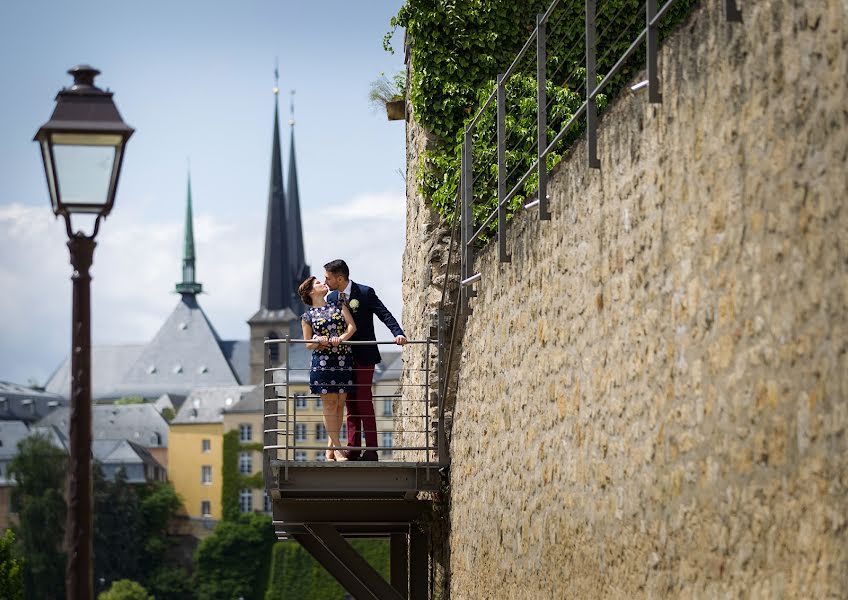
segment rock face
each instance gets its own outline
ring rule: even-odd
[[[708,0],[660,50],[662,105],[648,105],[644,92],[622,95],[603,117],[599,133],[600,171],[587,169],[583,143],[551,173],[551,221],[541,222],[533,209],[515,217],[506,233],[513,262],[499,265],[493,245],[478,254],[476,269],[483,274],[462,341],[458,389],[452,429],[447,571],[451,598],[840,597],[848,590],[848,116],[848,13],[840,0],[743,2],[743,23],[727,23],[721,1]],[[440,292],[447,232],[417,193],[414,180],[425,135],[410,121],[405,304],[405,322],[413,338],[424,336]]]

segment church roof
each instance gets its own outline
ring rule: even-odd
[[[294,129],[294,119],[292,114],[291,124],[289,161],[287,191],[287,212],[289,231],[287,236],[289,241],[293,288],[295,292],[300,283],[310,275],[310,269],[305,259],[304,239],[303,235],[296,161]]]
[[[203,423],[222,423],[224,411],[242,400],[243,396],[252,390],[257,386],[223,386],[219,387],[194,389],[188,397],[171,423],[173,425],[183,425]]]
[[[11,383],[0,381],[0,420],[35,422],[51,411],[60,406],[67,405],[68,400],[56,394]]]
[[[187,203],[184,234],[182,270],[183,280],[176,285],[176,292],[184,294],[199,294],[202,290],[202,285],[195,281],[195,254],[193,230],[192,196],[191,189],[191,181],[189,175],[187,187]]]
[[[153,339],[142,350],[135,361],[124,374],[116,388],[126,395],[137,394],[147,397],[157,397],[162,393],[188,393],[195,387],[229,385],[238,385],[239,379],[221,347],[221,341],[193,294],[183,294],[177,305]]]
[[[280,144],[279,109],[276,95],[278,91],[275,87],[275,106],[272,147],[271,168],[266,224],[262,287],[261,288],[260,307],[273,312],[292,306],[294,298],[290,260],[286,206],[282,164],[282,154]]]
[[[168,424],[151,402],[125,405],[93,405],[92,410],[92,439],[126,439],[147,447],[168,447]],[[67,437],[70,418],[70,408],[63,407],[44,417],[37,425],[41,427],[55,427]]]
[[[92,400],[114,399],[121,396],[116,390],[129,366],[135,362],[144,348],[144,344],[130,344],[126,345],[96,345],[91,347],[91,370]],[[46,391],[68,398],[70,397],[70,357],[69,355],[51,376],[45,386]]]

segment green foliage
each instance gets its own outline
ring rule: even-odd
[[[264,600],[291,600],[303,598],[314,600],[342,600],[347,594],[331,575],[300,546],[295,542],[278,542],[273,548],[270,577]],[[354,549],[361,554],[366,561],[379,571],[384,578],[388,580],[390,572],[389,555],[389,543],[385,540],[356,539],[349,541]]]
[[[125,473],[122,468],[117,472],[114,482],[106,480],[100,465],[95,463],[93,470],[94,529],[93,534],[94,562],[94,578],[98,581],[102,579],[108,582],[123,579],[139,579],[141,575],[140,564],[139,542],[142,533],[139,512],[138,500],[135,490],[127,482]]]
[[[9,475],[17,483],[12,489],[12,506],[19,514],[19,525],[14,529],[19,555],[24,557],[23,574],[26,598],[64,598],[64,572],[65,556],[61,549],[64,532],[66,509],[63,491],[68,459],[64,452],[52,444],[48,437],[40,435],[32,435],[18,443],[18,455],[10,462]]]
[[[535,16],[545,10],[552,0],[517,2],[510,0],[443,0],[408,0],[391,22],[392,29],[384,39],[384,47],[391,52],[390,41],[396,27],[405,27],[412,58],[408,93],[418,122],[441,142],[425,154],[419,174],[421,189],[441,215],[452,221],[458,182],[463,130],[494,88],[496,76],[506,70],[535,27]],[[548,140],[558,133],[586,98],[585,77],[584,2],[561,2],[548,24],[547,51]],[[536,112],[535,53],[530,49],[506,84],[507,173],[514,174],[507,180],[507,193],[536,160]],[[608,0],[597,13],[597,72],[600,77],[610,70],[644,26],[644,13],[638,0]],[[478,123],[474,138],[475,187],[474,219],[479,225],[497,206],[495,111],[493,101]],[[598,97],[600,109],[645,65],[643,45],[605,87],[606,98]],[[660,38],[666,37],[689,12],[697,0],[681,0],[667,12],[660,24]],[[574,127],[548,158],[546,167],[551,170],[581,133],[582,127]],[[519,208],[526,197],[535,192],[539,183],[535,174],[531,176],[508,206],[509,215]],[[494,227],[490,227],[482,240],[489,239]]]
[[[170,545],[167,535],[167,525],[180,509],[182,502],[171,483],[155,482],[140,487],[138,491],[138,509],[141,533],[141,557],[140,561],[142,572],[146,574],[155,572],[159,569],[164,568],[165,561],[164,554]],[[162,600],[161,587],[153,593],[158,599]],[[152,588],[148,579],[146,583]]]
[[[224,434],[222,450],[222,490],[221,494],[222,516],[223,520],[236,520],[240,514],[239,503],[239,491],[244,488],[259,489],[264,488],[263,473],[259,471],[251,475],[244,475],[238,472],[238,452],[243,451],[262,451],[262,443],[240,443],[238,430],[233,429]]]
[[[22,560],[14,556],[14,547],[15,537],[12,530],[7,529],[2,537],[0,537],[0,598],[7,600],[24,600],[24,585]]]
[[[397,100],[401,100],[405,97],[406,79],[406,73],[401,71],[395,74],[390,78],[383,73],[376,79],[370,83],[369,92],[369,101],[375,109],[380,109],[388,102]]]
[[[269,516],[251,514],[240,514],[237,519],[219,522],[213,534],[201,542],[195,554],[195,592],[198,600],[229,600],[239,597],[261,599],[264,593],[272,547],[276,538]]]
[[[147,580],[147,587],[152,595],[158,600],[191,600],[194,596],[194,591],[192,587],[189,574],[183,569],[176,567],[162,567],[152,574]]]
[[[99,594],[98,600],[156,600],[153,596],[149,594],[143,586],[137,582],[127,579],[122,579],[114,582],[108,590]]]
[[[122,405],[143,404],[145,401],[143,397],[135,395],[133,396],[126,396],[118,399],[114,401],[114,405]]]
[[[173,408],[169,407],[165,407],[161,412],[162,416],[166,422],[170,423],[172,421],[176,414]]]

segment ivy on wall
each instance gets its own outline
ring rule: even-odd
[[[239,452],[248,450],[262,452],[262,443],[244,443],[240,442],[238,430],[234,429],[225,433],[223,437],[222,456],[222,490],[221,494],[222,518],[226,521],[238,519],[240,513],[239,500],[239,491],[244,488],[259,489],[264,488],[263,474],[261,470],[251,475],[246,475],[239,473],[238,456]]]
[[[405,28],[411,53],[409,96],[417,121],[439,140],[435,149],[425,152],[419,171],[420,189],[438,212],[452,222],[459,177],[461,147],[464,128],[494,88],[497,74],[505,71],[535,27],[535,16],[545,11],[551,0],[519,2],[512,0],[407,0],[391,22],[392,29],[384,39],[384,48],[392,53],[391,39],[397,26]],[[548,109],[548,140],[556,134],[585,100],[584,2],[563,0],[548,21],[546,90],[550,105]],[[536,97],[535,52],[531,49],[524,58],[529,62],[506,82],[507,102],[506,136],[511,140],[506,155],[507,172],[517,174],[507,185],[507,192],[536,160]],[[599,80],[607,73],[644,27],[646,15],[639,0],[606,0],[600,4],[596,18]],[[496,172],[496,145],[494,109],[483,114],[474,131],[474,163]],[[476,173],[474,215],[478,224],[497,207],[497,177],[491,172]],[[643,45],[605,88],[605,96],[597,98],[601,110],[644,65],[645,50]],[[691,11],[697,0],[680,0],[667,11],[660,24],[660,40],[667,36]],[[574,127],[547,160],[547,169],[552,169],[582,132],[582,127]],[[538,187],[537,176],[531,175],[508,207],[511,216]],[[481,242],[493,234],[494,222]]]

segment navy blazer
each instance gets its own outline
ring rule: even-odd
[[[394,336],[404,335],[403,331],[394,317],[377,296],[373,288],[351,281],[351,291],[348,300],[349,305],[355,300],[359,302],[356,308],[349,306],[357,329],[350,341],[375,341],[374,314],[387,326]],[[374,365],[382,361],[377,345],[353,345],[353,351],[355,362],[364,365]],[[328,301],[338,301],[338,291],[333,291],[327,296]]]

